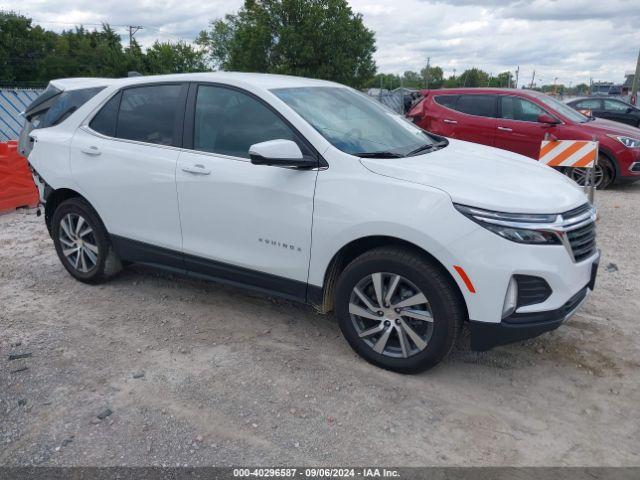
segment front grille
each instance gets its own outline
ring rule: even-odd
[[[567,232],[567,237],[573,253],[575,261],[579,262],[593,255],[596,251],[596,239],[595,222],[592,222],[587,225],[577,229],[573,230]]]
[[[596,230],[595,223],[592,219],[586,223],[578,217],[584,217],[591,209],[588,203],[582,206],[568,212],[562,213],[563,222],[567,227],[566,232],[566,236],[574,258],[574,262],[579,262],[593,255],[596,251]],[[575,224],[577,228],[570,228]]]

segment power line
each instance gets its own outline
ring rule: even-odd
[[[72,22],[50,21],[44,21],[31,19],[32,23],[43,24],[60,25],[81,26],[100,27],[107,25],[110,27],[114,27],[126,29],[130,36],[130,48],[132,43],[132,37],[139,30],[142,29],[152,30],[158,32],[162,37],[169,38],[173,40],[184,41],[190,43],[193,41],[187,41],[182,37],[162,30],[160,27],[144,25],[135,25],[113,24],[107,22],[97,23]],[[131,33],[133,28],[133,35]]]

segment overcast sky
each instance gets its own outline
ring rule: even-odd
[[[429,56],[432,64],[442,66],[447,76],[475,65],[494,74],[520,66],[520,84],[528,83],[535,68],[537,83],[552,83],[558,76],[558,83],[588,83],[589,79],[623,82],[625,72],[634,70],[640,44],[640,6],[637,0],[419,0],[350,0],[353,10],[363,14],[366,25],[376,32],[377,50],[375,57],[380,72],[396,73],[423,68]],[[127,25],[132,24],[145,26],[135,37],[146,47],[156,39],[192,41],[201,29],[206,28],[208,21],[236,11],[242,0],[171,0],[162,2],[147,0],[3,0],[1,8],[15,10],[36,20],[45,28],[56,30],[71,27],[67,23]],[[124,41],[127,37],[125,27],[116,27]]]

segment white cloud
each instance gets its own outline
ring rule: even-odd
[[[377,50],[375,57],[380,71],[397,73],[424,68],[428,56],[432,65],[442,65],[447,75],[474,66],[495,73],[520,67],[520,79],[528,81],[534,68],[539,79],[550,84],[556,76],[562,84],[588,82],[590,75],[595,80],[622,81],[625,71],[633,70],[640,43],[640,8],[635,0],[392,0],[350,0],[353,10],[363,14],[365,23],[376,32]],[[126,41],[126,25],[144,25],[144,29],[137,33],[136,38],[147,47],[156,39],[192,41],[199,31],[207,27],[209,21],[235,11],[241,6],[243,0],[170,0],[160,3],[155,1],[107,0],[5,0],[2,9],[12,9],[41,22],[43,27],[57,30],[73,27],[65,22],[90,24],[111,23]]]

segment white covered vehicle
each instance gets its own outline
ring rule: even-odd
[[[125,263],[138,262],[197,277],[232,283],[315,305],[324,312],[334,311],[348,343],[366,360],[394,371],[415,372],[436,365],[450,350],[464,322],[470,321],[472,348],[482,349],[538,335],[559,326],[575,311],[593,288],[599,255],[595,242],[595,213],[580,188],[558,172],[529,159],[500,150],[430,135],[351,88],[325,81],[263,74],[204,73],[119,79],[83,79],[52,82],[50,96],[26,111],[28,122],[22,143],[41,189],[46,221],[62,264],[76,279],[94,284],[113,274]]]

